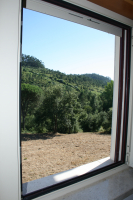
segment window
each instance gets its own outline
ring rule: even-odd
[[[128,110],[128,102],[129,80],[130,53],[130,28],[125,25],[106,18],[104,17],[68,3],[60,1],[51,1],[51,4],[46,3],[39,1],[35,1],[33,2],[29,0],[26,6],[28,8],[58,17],[72,21],[77,23],[110,33],[115,35],[115,71],[116,69],[115,76],[114,96],[113,105],[113,112],[112,133],[111,138],[112,142],[111,151],[111,156],[113,163],[109,165],[103,167],[92,172],[82,174],[82,175],[74,177],[65,181],[61,181],[54,185],[43,188],[39,188],[38,191],[34,191],[28,192],[23,195],[24,198],[30,197],[32,198],[35,194],[39,195],[40,193],[39,189],[41,189],[42,193],[46,193],[53,190],[72,184],[78,181],[82,180],[109,169],[119,165],[125,162],[126,135]],[[55,6],[53,4],[58,4]],[[59,7],[55,7],[58,5]],[[58,81],[62,81],[61,79]]]

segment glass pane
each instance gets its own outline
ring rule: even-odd
[[[111,132],[114,70],[114,60],[115,36],[101,31],[51,16],[24,9],[23,30],[23,40],[22,51],[23,53],[21,67],[21,133],[22,139],[21,143],[22,147],[22,175],[23,189],[23,195],[35,190],[27,190],[27,186],[28,182],[45,177],[45,179],[40,179],[46,187],[51,185],[85,173],[99,166],[110,164]],[[99,160],[101,160],[90,165],[87,164]],[[39,185],[37,189],[41,189]]]

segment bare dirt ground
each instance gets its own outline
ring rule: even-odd
[[[64,171],[80,166],[80,165],[92,162],[109,156],[110,154],[111,139],[111,135],[106,134],[94,133],[88,133],[66,134],[61,134],[58,133],[54,134],[22,134],[22,181],[23,183],[47,176]]]

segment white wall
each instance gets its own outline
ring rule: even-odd
[[[20,172],[18,150],[19,146],[18,144],[19,138],[18,115],[19,117],[18,108],[18,103],[19,71],[19,57],[20,51],[19,53],[20,45],[20,16],[21,0],[0,0],[0,200],[16,200],[20,199],[20,185],[19,170]]]

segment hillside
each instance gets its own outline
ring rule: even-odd
[[[46,68],[43,63],[36,58],[29,56],[23,55],[22,60],[21,67],[22,65],[22,75],[21,79],[22,83],[27,83],[35,85],[37,85],[42,88],[46,87],[50,87],[50,85],[62,85],[65,87],[73,89],[77,91],[86,90],[92,91],[93,92],[100,93],[104,90],[102,89],[108,84],[106,83],[111,81],[110,78],[105,77],[97,74],[87,74],[79,75],[73,74],[67,75],[58,71],[51,70]]]
[[[111,78],[109,77],[105,77],[101,75],[93,73],[91,74],[83,74],[86,76],[90,77],[90,78],[103,81],[103,83],[108,84],[106,83],[111,81]]]
[[[26,130],[37,133],[51,132],[70,133],[76,133],[80,131],[87,132],[97,131],[101,130],[111,132],[112,109],[113,89],[113,81],[110,80],[110,78],[104,77],[97,74],[87,74],[79,75],[73,74],[67,75],[58,71],[51,70],[46,68],[42,62],[36,58],[29,56],[23,55],[21,65],[21,128],[23,129],[23,133]]]

